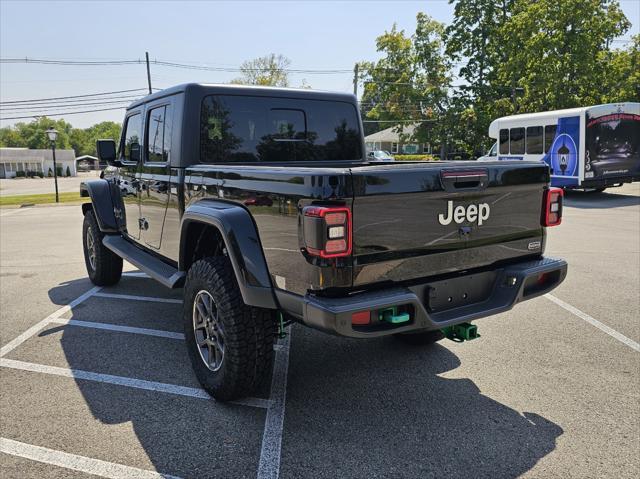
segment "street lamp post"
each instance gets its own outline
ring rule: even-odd
[[[57,167],[55,151],[56,141],[58,133],[54,128],[49,128],[46,133],[50,141],[52,151],[54,172],[55,192],[56,203],[59,203],[59,198],[57,178]]]

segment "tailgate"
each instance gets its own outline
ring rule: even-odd
[[[544,231],[540,223],[543,191],[549,180],[548,166],[540,162],[502,161],[477,163],[461,162],[416,163],[368,166],[352,169],[354,193],[353,214],[354,267],[354,286],[387,281],[404,281],[489,265],[495,262],[543,253]]]

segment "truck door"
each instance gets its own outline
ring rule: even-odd
[[[140,191],[139,175],[140,159],[142,147],[142,113],[138,111],[130,114],[125,118],[125,124],[120,149],[120,159],[121,165],[117,181],[117,185],[120,190],[124,207],[124,211],[127,233],[132,239],[139,239],[140,233],[139,221],[140,217],[139,195]]]
[[[142,240],[147,246],[157,249],[161,247],[162,233],[168,203],[171,191],[170,176],[170,162],[173,110],[170,98],[164,98],[148,105],[146,112],[146,126],[144,162],[141,172],[140,185],[141,183],[140,222]]]

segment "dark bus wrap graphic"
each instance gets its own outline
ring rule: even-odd
[[[584,168],[584,177],[585,183],[617,179],[634,180],[640,180],[640,108],[636,111],[625,110],[621,106],[611,105],[605,105],[586,110],[586,129],[585,138],[586,146]]]

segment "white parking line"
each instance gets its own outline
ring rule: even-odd
[[[544,296],[564,309],[594,326],[619,341],[628,346],[636,351],[640,352],[640,344],[627,337],[608,326],[602,323],[594,318],[571,305],[548,293],[544,295]]]
[[[93,295],[96,297],[100,297],[105,298],[127,300],[142,301],[164,303],[178,304],[182,304],[184,302],[178,299],[168,298],[153,297],[133,295],[110,293],[100,292]]]
[[[279,475],[284,418],[285,414],[287,376],[292,329],[290,329],[289,334],[283,341],[282,349],[278,350],[276,354],[270,394],[271,404],[267,410],[260,457],[257,475],[257,479],[277,479]]]
[[[181,340],[185,339],[184,334],[170,331],[125,326],[112,324],[61,318],[51,320],[52,323],[88,328],[98,329],[129,333],[173,339]]]
[[[0,218],[1,217],[9,216],[22,211],[26,211],[25,210],[24,208],[16,208],[5,212],[2,212],[2,214],[0,214]]]
[[[155,479],[159,478],[172,479],[180,479],[175,476],[104,461],[28,444],[5,438],[0,438],[0,452],[19,457],[43,463],[107,478],[118,479]]]
[[[68,304],[62,307],[47,317],[24,332],[1,348],[0,349],[0,357],[4,356],[36,334],[53,320],[58,318],[92,296],[100,290],[100,287],[94,287],[89,290]]]
[[[77,379],[111,384],[145,390],[195,398],[212,400],[211,396],[203,389],[145,380],[99,373],[75,369],[63,368],[9,359],[5,358],[0,358],[0,367],[6,367],[12,369],[34,372]],[[231,401],[235,404],[259,408],[268,408],[271,401],[259,398],[246,398],[238,401]]]

